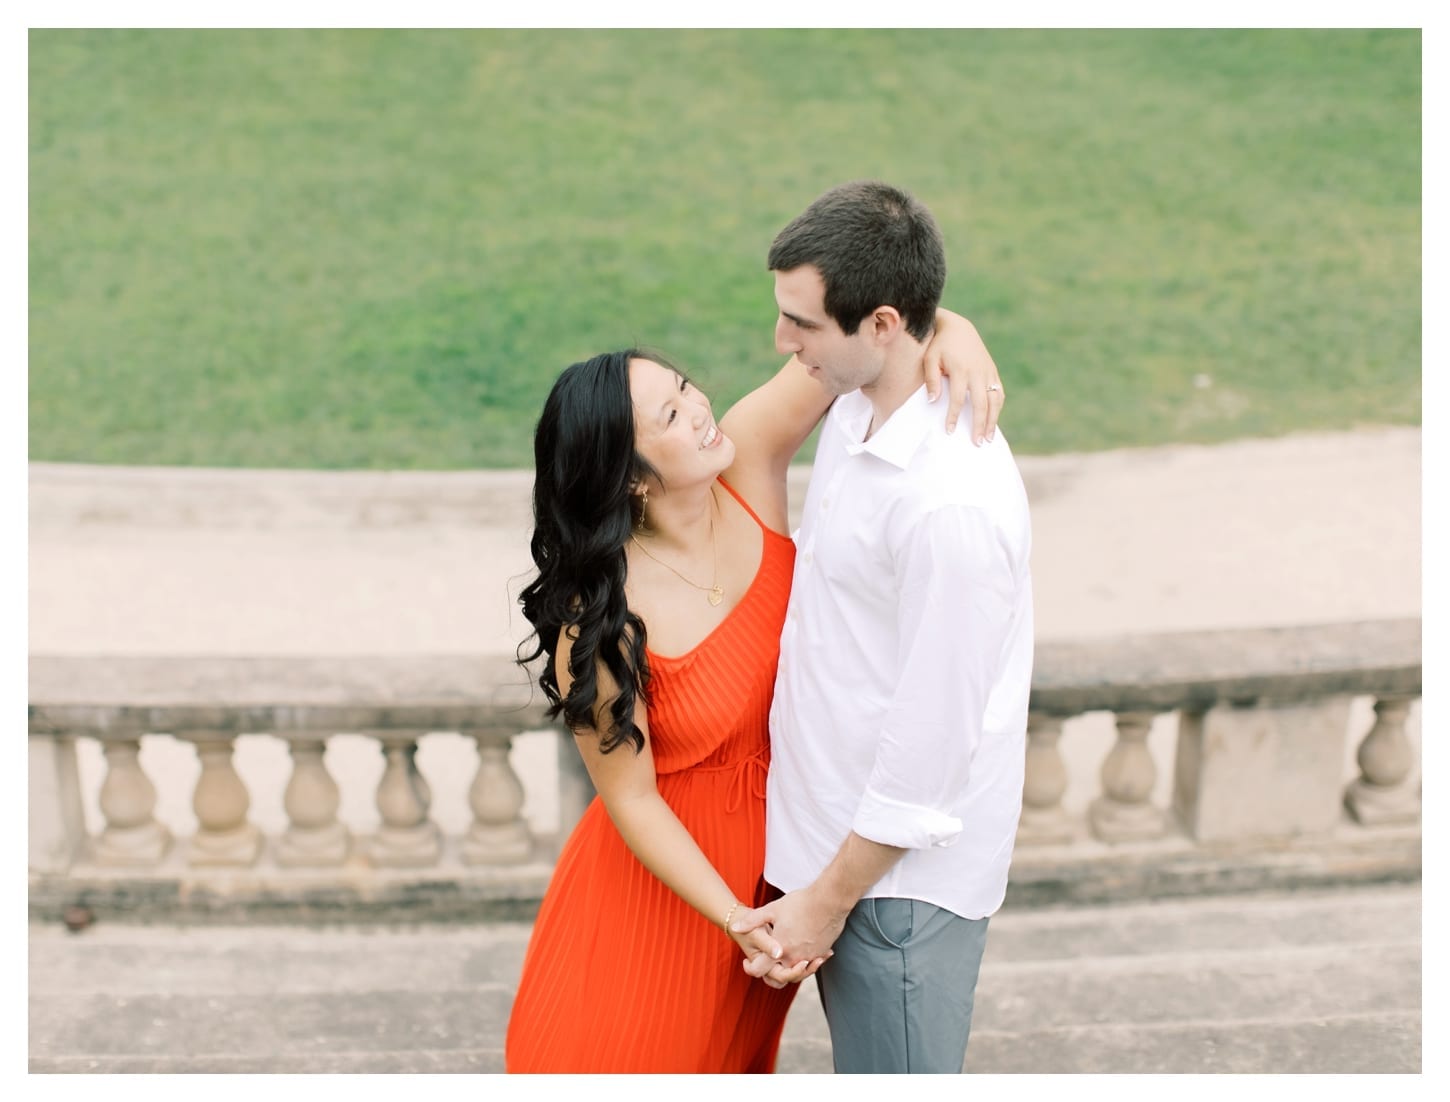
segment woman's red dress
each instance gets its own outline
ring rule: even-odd
[[[623,842],[599,798],[593,799],[561,853],[532,932],[507,1032],[506,1065],[510,1073],[772,1072],[784,1021],[797,985],[777,990],[743,972],[741,951],[720,927],[698,914],[643,866]],[[761,566],[742,600],[702,642],[683,656],[650,655],[649,733],[660,793],[740,900],[756,907],[764,903],[765,780],[769,761],[768,719],[794,558],[793,541],[761,525],[764,535]]]

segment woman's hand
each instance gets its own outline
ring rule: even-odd
[[[759,953],[754,958],[748,957],[743,963],[744,971],[753,977],[762,979],[770,988],[781,989],[791,983],[799,983],[816,972],[833,953],[829,952],[824,956],[813,959],[804,959],[789,967],[778,961],[772,961],[767,953]]]
[[[761,925],[744,932],[727,931],[729,936],[737,945],[745,956],[747,963],[759,960],[768,961],[772,963],[779,961],[783,949],[775,939],[766,925]],[[770,965],[766,964],[764,969],[769,970]]]
[[[791,965],[784,964],[782,947],[774,937],[771,926],[762,920],[756,922],[744,931],[736,931],[741,922],[730,923],[729,934],[744,954],[743,968],[748,975],[761,979],[770,987],[780,989],[791,983],[798,983],[816,972],[833,953],[830,949],[819,957],[802,959]],[[745,914],[759,914],[746,908]]]
[[[942,374],[947,375],[950,393],[946,424],[948,433],[954,431],[962,407],[969,394],[972,408],[972,440],[975,445],[993,438],[1005,397],[999,373],[975,327],[970,321],[948,310],[938,308],[934,332],[926,350],[924,368],[929,398],[934,402],[940,395]]]

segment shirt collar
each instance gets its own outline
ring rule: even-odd
[[[842,425],[848,436],[847,453],[853,456],[865,451],[905,471],[926,436],[931,424],[930,418],[932,410],[923,382],[872,436],[869,441],[860,442],[870,423],[873,411],[870,401],[858,390],[837,399],[841,407]]]

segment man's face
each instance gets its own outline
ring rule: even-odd
[[[833,395],[842,395],[876,382],[884,366],[882,352],[870,339],[871,327],[868,319],[849,337],[824,308],[824,281],[818,269],[808,264],[786,271],[775,271],[775,295],[779,313],[775,331],[776,350],[783,355],[795,355],[815,378]]]

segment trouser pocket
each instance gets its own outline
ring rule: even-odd
[[[872,931],[883,943],[897,949],[904,949],[912,936],[917,918],[917,908],[927,906],[915,900],[898,898],[870,898],[863,901],[863,915]]]

